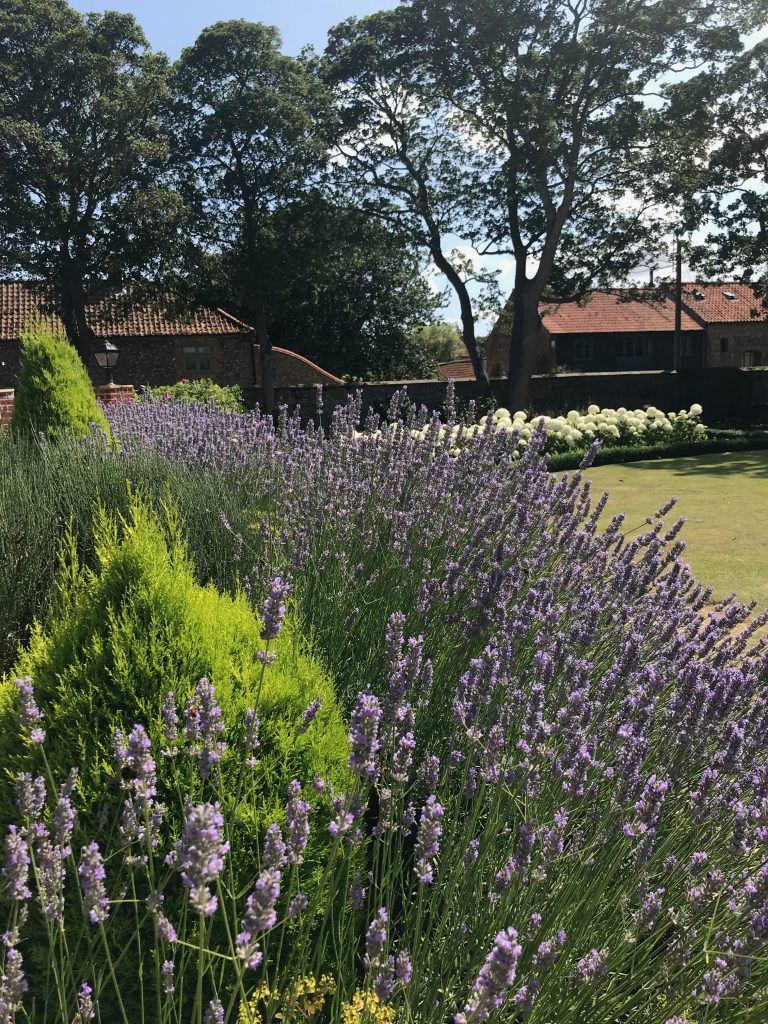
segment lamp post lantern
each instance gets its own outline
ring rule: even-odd
[[[97,341],[94,345],[94,354],[98,365],[107,374],[107,385],[114,385],[113,372],[119,357],[119,349],[112,341],[106,340]]]

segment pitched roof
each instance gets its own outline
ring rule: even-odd
[[[540,304],[540,312],[543,324],[551,334],[616,333],[674,332],[675,317],[674,302],[668,297],[655,297],[643,299],[628,291],[593,291],[583,303]],[[704,329],[683,309],[681,324],[682,331],[700,331]]]
[[[475,373],[471,361],[468,357],[458,359],[444,362],[438,364],[438,371],[441,377],[445,379],[456,380],[475,380]]]
[[[132,304],[126,297],[106,296],[89,303],[86,307],[86,315],[93,333],[98,337],[138,337],[237,334],[252,331],[249,327],[221,309],[201,308],[187,313],[163,312],[161,301],[151,305],[146,302]],[[19,339],[24,328],[31,316],[38,314],[52,324],[60,326],[59,308],[55,289],[43,282],[21,281],[0,281],[0,341],[14,341]]]
[[[735,282],[718,283],[683,283],[683,304],[694,314],[706,323],[753,322],[768,319],[768,315],[761,299],[756,297],[751,285]]]

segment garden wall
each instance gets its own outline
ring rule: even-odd
[[[135,392],[132,385],[100,385],[95,387],[96,398],[103,404],[107,405],[132,401],[135,397]],[[0,427],[7,426],[10,422],[13,415],[15,400],[15,393],[13,389],[0,389]]]
[[[705,408],[705,422],[738,421],[748,424],[768,421],[768,368],[743,369],[726,367],[683,371],[678,374],[668,371],[616,372],[535,376],[532,380],[530,406],[540,413],[561,413],[573,408],[583,408],[593,403],[603,407],[638,407],[654,405],[666,410],[676,410],[698,402]],[[409,397],[416,405],[425,405],[430,409],[441,409],[445,401],[446,381],[420,381],[333,385],[323,386],[323,419],[326,423],[333,410],[358,391],[362,394],[363,418],[370,407],[381,414],[385,411],[394,392],[405,386]],[[304,421],[316,416],[317,390],[315,386],[277,387],[275,391],[277,405],[286,404],[292,409],[299,405]],[[482,397],[481,387],[475,380],[455,382],[456,395],[461,404]],[[246,404],[251,407],[262,402],[261,388],[244,388]],[[496,401],[503,405],[506,380],[497,378],[491,382]]]

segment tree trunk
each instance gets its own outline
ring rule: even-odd
[[[263,407],[265,413],[270,414],[274,413],[274,378],[271,340],[268,331],[266,312],[263,304],[260,304],[255,319],[255,328],[256,336],[259,347],[259,353]]]
[[[525,410],[529,402],[530,382],[534,367],[537,347],[539,341],[540,323],[538,308],[540,291],[536,286],[532,287],[523,270],[523,274],[517,274],[513,299],[513,311],[509,355],[508,377],[505,392],[505,401],[510,411]]]
[[[440,245],[436,240],[437,234],[436,229],[433,234],[431,249],[433,258],[437,267],[443,272],[456,293],[460,306],[462,326],[462,338],[473,367],[476,380],[481,385],[483,393],[487,395],[491,394],[490,383],[477,348],[474,317],[470,297],[464,281],[443,253]]]
[[[82,279],[79,269],[67,253],[63,253],[61,285],[62,319],[69,341],[77,350],[87,370],[90,370],[94,335],[88,323],[85,308],[85,296]]]

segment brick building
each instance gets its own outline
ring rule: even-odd
[[[556,368],[587,372],[611,372],[635,370],[669,370],[673,369],[675,305],[672,295],[651,295],[618,289],[609,291],[594,291],[581,303],[541,304],[540,309],[541,332],[536,356],[537,372],[551,372]],[[768,314],[749,286],[729,282],[722,284],[684,284],[681,323],[681,368],[688,369],[723,366],[746,367],[768,364]],[[509,353],[509,318],[506,314],[488,336],[487,361],[489,377],[506,376]]]
[[[630,291],[594,291],[582,303],[541,304],[540,311],[542,329],[538,363],[546,362],[545,372],[552,372],[556,367],[589,372],[610,372],[634,370],[673,369],[675,303],[668,297],[645,297]],[[684,309],[681,324],[681,362],[684,369],[704,366],[706,328]],[[509,354],[509,332],[494,328],[489,337],[487,361],[490,377],[506,376]]]
[[[111,340],[120,352],[114,382],[138,386],[172,384],[181,378],[210,377],[220,384],[247,386],[261,383],[257,345],[251,328],[224,310],[205,308],[182,314],[163,310],[162,304],[132,303],[123,296],[106,296],[91,303],[86,311],[89,324],[96,338]],[[61,326],[53,289],[43,283],[20,281],[0,282],[0,388],[13,387],[18,376],[21,334],[32,316],[41,316],[51,324]],[[276,386],[322,383],[340,383],[339,379],[294,353],[276,346],[273,358]],[[88,369],[96,383],[101,383],[104,376],[94,362]]]
[[[721,284],[684,284],[683,289],[683,306],[693,319],[704,327],[706,334],[704,365],[746,368],[768,364],[768,313],[749,285],[733,282]]]

